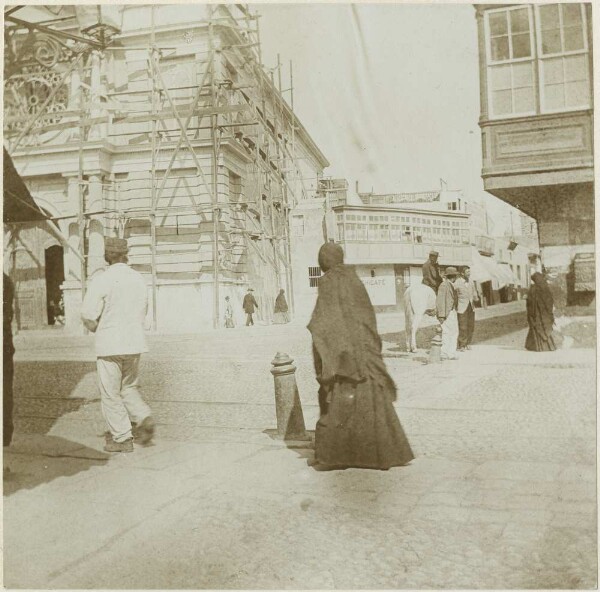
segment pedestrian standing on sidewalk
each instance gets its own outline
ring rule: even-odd
[[[470,278],[470,268],[467,266],[463,266],[461,275],[456,280],[454,286],[456,290],[458,299],[457,308],[458,326],[459,330],[458,343],[458,351],[470,350],[475,324],[475,311],[474,304],[479,298],[474,282]]]
[[[527,296],[527,317],[529,326],[529,330],[526,340],[525,346],[527,350],[540,352],[543,351],[555,351],[556,347],[552,333],[554,322],[554,306],[552,294],[545,278],[541,273],[537,272],[532,275],[533,283],[529,289]]]
[[[318,262],[324,274],[319,281],[317,302],[308,328],[312,334],[314,362],[319,389],[320,417],[316,426],[315,443],[315,469],[322,470],[351,467],[381,469],[405,465],[414,458],[411,448],[394,409],[393,402],[396,398],[396,387],[387,370],[381,354],[382,345],[377,330],[375,313],[364,285],[352,268],[343,264],[343,249],[331,241],[320,248]]]
[[[436,301],[436,314],[442,328],[442,336],[441,359],[452,360],[458,359],[456,354],[458,337],[457,306],[458,301],[456,290],[454,286],[458,273],[455,267],[448,267],[445,271],[445,277],[438,290]]]
[[[234,328],[233,313],[233,308],[230,302],[229,296],[226,296],[225,299],[225,316],[224,314],[225,326],[227,328]]]
[[[95,345],[97,360],[97,369],[102,411],[109,430],[104,450],[108,452],[133,452],[133,437],[140,444],[148,444],[153,437],[155,426],[149,406],[144,402],[138,389],[140,355],[148,351],[144,333],[145,320],[148,304],[146,283],[142,275],[129,267],[127,263],[128,246],[125,239],[105,238],[105,259],[109,266],[107,270],[93,279],[83,301],[81,315],[84,325],[96,334]]]
[[[285,293],[283,289],[281,289],[275,301],[273,322],[276,324],[282,324],[289,323],[290,319],[289,320],[288,305],[285,297]]]
[[[254,297],[252,288],[248,288],[248,290],[244,298],[243,303],[243,308],[247,316],[246,326],[254,326],[253,316],[254,312],[259,307]]]

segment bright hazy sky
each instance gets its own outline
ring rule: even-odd
[[[299,117],[332,165],[324,172],[330,176],[347,178],[353,191],[357,179],[362,191],[389,192],[434,190],[440,186],[439,178],[443,178],[451,189],[463,189],[466,197],[485,200],[494,215],[499,201],[484,192],[481,177],[481,139],[479,127],[479,78],[475,10],[472,4],[437,5],[381,4],[259,4],[251,6],[261,14],[260,27],[264,66],[276,66],[278,52],[283,63],[283,88],[289,88],[289,61],[293,60],[294,82],[294,106]]]

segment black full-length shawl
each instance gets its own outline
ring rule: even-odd
[[[320,384],[319,395],[321,414],[316,430],[316,460],[325,465],[387,469],[392,466],[404,465],[414,458],[408,442],[392,404],[396,397],[396,387],[385,366],[381,353],[381,342],[377,329],[375,313],[366,290],[353,268],[343,265],[343,252],[338,245],[329,242],[320,249],[319,262],[325,274],[320,278],[317,302],[308,328],[312,333],[316,375]]]
[[[531,351],[555,351],[556,347],[552,333],[554,321],[553,298],[549,287],[544,277],[541,273],[537,272],[532,276],[533,283],[528,292],[527,299],[527,315],[529,327],[529,331],[526,339],[525,348]]]

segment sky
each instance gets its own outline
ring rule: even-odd
[[[425,191],[440,188],[440,178],[446,181],[449,189],[463,189],[465,197],[485,202],[501,231],[503,213],[510,208],[484,191],[481,176],[481,137],[478,122],[480,108],[477,31],[473,4],[312,4],[259,4],[251,7],[260,14],[260,30],[264,66],[275,67],[279,52],[283,65],[283,88],[289,88],[289,60],[293,61],[295,112],[332,165],[324,173],[329,176],[347,178],[353,191],[357,180],[361,191],[373,190],[377,193]]]

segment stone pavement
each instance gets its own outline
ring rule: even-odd
[[[313,452],[306,448],[288,448],[265,431],[275,427],[271,378],[264,358],[284,346],[298,360],[298,381],[308,427],[316,420],[314,376],[309,365],[309,344],[293,329],[265,328],[261,334],[213,335],[201,338],[155,337],[154,356],[145,368],[152,386],[175,387],[177,401],[163,401],[165,421],[175,409],[186,409],[174,431],[162,420],[156,444],[125,456],[102,453],[101,427],[93,388],[93,366],[69,382],[76,396],[73,408],[47,414],[48,430],[20,430],[4,459],[12,471],[4,485],[4,583],[7,588],[285,589],[430,588],[593,588],[596,577],[595,351],[590,349],[567,349],[544,354],[522,351],[525,329],[506,332],[487,335],[458,361],[423,365],[424,355],[409,356],[395,347],[396,324],[381,327],[389,357],[385,360],[399,387],[398,413],[417,457],[409,466],[385,471],[353,470],[318,473],[306,465]],[[55,375],[46,375],[46,402],[56,410],[55,390],[66,387],[59,375],[61,357],[75,364],[89,364],[87,345],[74,343],[72,348],[54,348]],[[18,355],[30,374],[52,354],[41,342]],[[157,363],[164,355],[176,366],[171,374]],[[190,387],[181,374],[201,377]],[[249,414],[244,427],[238,407]],[[23,419],[18,426],[41,426]],[[261,366],[254,376],[248,369]]]

